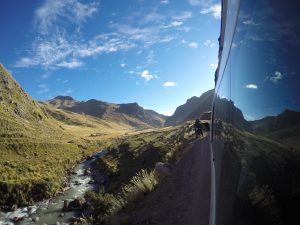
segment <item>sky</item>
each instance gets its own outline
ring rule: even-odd
[[[136,102],[144,108],[151,109],[170,116],[177,107],[193,96],[199,96],[204,92],[214,87],[214,74],[217,63],[218,41],[220,30],[220,19],[221,7],[219,1],[209,0],[98,0],[29,0],[25,1],[11,0],[2,2],[0,10],[0,25],[2,29],[0,40],[0,61],[7,69],[27,93],[37,100],[47,100],[59,95],[67,95],[79,100],[95,99],[115,103],[125,103]]]

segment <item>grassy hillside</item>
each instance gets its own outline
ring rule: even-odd
[[[72,167],[82,157],[102,148],[112,138],[120,134],[134,129],[131,126],[105,120],[101,121],[94,118],[69,112],[65,112],[45,104],[40,104],[27,95],[1,64],[0,66],[0,197],[0,206],[16,204],[21,205],[52,196],[60,191],[60,187],[68,168]]]

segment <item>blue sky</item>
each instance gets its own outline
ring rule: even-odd
[[[24,1],[10,0],[2,3],[0,10],[0,24],[2,28],[0,47],[0,61],[20,84],[34,99],[41,100],[49,99],[59,95],[69,95],[79,100],[97,99],[109,102],[119,103],[136,102],[146,108],[153,109],[161,113],[170,114],[181,104],[194,95],[198,96],[204,92],[214,87],[213,79],[217,58],[218,45],[217,41],[220,27],[220,2],[211,0],[130,0],[126,1],[114,0],[32,0]]]

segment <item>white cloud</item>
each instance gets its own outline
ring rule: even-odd
[[[218,19],[221,18],[221,5],[219,2],[218,4],[214,4],[207,7],[205,7],[201,10],[201,14],[210,14],[214,16],[214,18]]]
[[[172,87],[176,86],[176,83],[171,81],[167,81],[169,82],[164,82],[163,85],[165,87]]]
[[[205,41],[204,45],[209,47],[213,47],[215,45],[212,41],[208,39],[208,40]]]
[[[251,89],[258,89],[258,86],[254,84],[249,84],[245,86],[246,88]]]
[[[170,25],[174,27],[177,27],[182,25],[184,23],[181,21],[173,21],[173,23],[172,21]]]
[[[276,83],[283,78],[283,76],[281,72],[277,71],[276,70],[274,76],[272,76],[269,78],[271,82],[272,81],[274,83]]]
[[[125,63],[121,63],[120,65],[121,67],[125,67],[127,65]]]
[[[216,63],[217,64],[212,63],[211,65],[210,63],[210,67],[214,68],[215,70],[217,68],[218,64]]]
[[[192,48],[197,48],[198,47],[198,43],[194,42],[192,42],[187,45]]]
[[[156,76],[152,74],[149,74],[151,73],[147,70],[145,70],[139,75],[146,80],[147,81],[148,81],[155,78]]]
[[[82,66],[82,62],[78,61],[74,59],[73,60],[68,62],[66,61],[61,62],[61,63],[56,64],[56,66],[70,69],[78,68],[78,67]]]

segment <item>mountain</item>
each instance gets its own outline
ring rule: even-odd
[[[199,97],[195,97],[195,96],[187,100],[186,103],[178,107],[175,111],[173,115],[166,119],[165,125],[168,126],[172,125],[176,125],[186,121],[195,119],[200,117],[201,114],[208,111],[211,111],[212,101],[214,93],[214,89],[213,89],[204,93]]]
[[[252,121],[250,122],[253,127],[254,131],[260,134],[266,134],[271,133],[275,131],[284,129],[292,127],[300,124],[300,112],[290,110],[286,110],[276,116],[270,116],[263,118],[259,120]]]
[[[277,141],[280,141],[298,149],[300,145],[300,112],[295,111],[286,109],[283,112],[276,116],[270,116],[263,118],[259,120],[251,121],[250,123],[252,126],[254,132],[270,138]]]
[[[161,127],[163,126],[167,117],[156,112],[152,110],[147,110],[143,108],[136,103],[120,104],[115,104],[93,99],[86,101],[78,101],[69,96],[58,96],[53,99],[46,102],[60,109],[66,110],[72,112],[83,114],[95,117],[102,119],[110,120],[122,123],[129,124],[134,127],[140,128]]]
[[[78,104],[78,102],[70,97],[58,96],[54,101],[56,105],[35,101],[27,94],[13,78],[4,67],[0,63],[0,197],[0,207],[5,206],[11,207],[13,203],[20,206],[51,197],[59,192],[67,170],[74,166],[82,157],[90,154],[97,149],[102,149],[106,145],[110,138],[114,138],[136,129],[127,122],[130,121],[134,124],[138,124],[144,128],[151,126],[134,118],[127,119],[126,123],[119,120],[108,120],[59,109],[56,107],[68,108]]]

